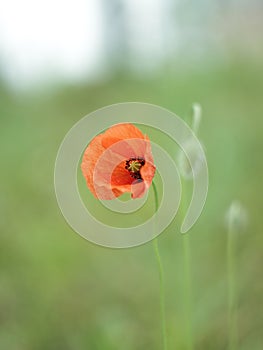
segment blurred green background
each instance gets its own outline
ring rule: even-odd
[[[137,248],[118,250],[103,248],[86,241],[72,231],[63,218],[57,205],[53,184],[54,163],[59,146],[65,134],[78,120],[90,112],[109,104],[128,101],[138,101],[156,104],[169,109],[189,122],[192,102],[199,102],[203,108],[203,117],[198,136],[206,149],[210,178],[208,198],[201,217],[190,233],[192,281],[191,296],[191,310],[194,344],[194,349],[227,349],[228,330],[227,319],[227,233],[224,223],[225,213],[233,200],[238,199],[247,211],[249,219],[246,229],[236,235],[236,271],[238,310],[239,350],[261,350],[263,346],[262,220],[262,154],[263,139],[262,98],[263,84],[262,43],[259,38],[262,31],[262,4],[258,1],[215,1],[213,8],[206,0],[199,3],[178,1],[174,12],[166,9],[174,3],[166,0],[154,13],[151,3],[144,4],[144,10],[152,20],[133,32],[132,41],[128,30],[123,32],[129,18],[130,28],[137,23],[137,16],[127,15],[127,3],[132,8],[132,2],[116,1],[111,2],[101,1],[100,11],[107,13],[102,23],[112,29],[110,36],[105,33],[108,50],[92,78],[83,71],[83,77],[50,74],[46,80],[27,81],[27,75],[20,75],[13,60],[5,60],[7,50],[2,42],[0,101],[1,189],[0,206],[1,210],[0,279],[0,348],[12,350],[81,349],[101,350],[126,349],[162,349],[159,304],[158,270],[151,242]],[[160,250],[164,268],[167,325],[169,349],[187,349],[187,338],[184,298],[183,236],[179,233],[182,211],[159,238]],[[154,36],[162,26],[155,28],[163,5],[162,19],[168,22],[162,37]],[[139,40],[140,33],[148,32],[148,41],[162,42],[156,49]],[[26,2],[24,12],[34,17],[30,2]],[[135,48],[145,44],[146,48],[142,56]],[[30,47],[19,48],[31,58]],[[141,5],[134,1],[134,8],[139,14]],[[10,71],[17,72],[17,80],[9,75]],[[146,66],[158,57],[150,70]],[[176,27],[177,36],[169,36]],[[17,36],[18,44],[24,38]],[[162,49],[161,59],[157,54]],[[49,60],[45,67],[48,73]]]

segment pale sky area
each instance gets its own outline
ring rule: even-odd
[[[122,0],[125,6],[124,23],[120,23],[120,27],[116,26],[115,8],[111,9],[112,2],[104,0],[47,0],[43,1],[33,0],[10,0],[1,2],[0,9],[0,67],[2,77],[12,86],[18,88],[47,81],[51,78],[58,79],[63,78],[75,81],[82,78],[91,79],[102,72],[108,62],[108,57],[116,52],[116,57],[121,54],[117,52],[121,45],[118,41],[118,34],[124,26],[128,38],[127,42],[132,56],[131,64],[140,69],[146,69],[152,66],[165,55],[165,51],[172,45],[167,45],[167,41],[171,39],[172,32],[167,19],[169,12],[167,5],[171,4],[170,0]]]
[[[77,78],[84,74],[91,74],[98,64],[102,53],[102,30],[99,1],[93,0],[47,0],[43,1],[29,0],[9,0],[1,2],[0,9],[0,60],[2,75],[13,85],[28,84],[46,79],[50,76],[63,76],[71,78]]]
[[[246,53],[252,51],[251,38],[257,37],[260,26],[253,28],[252,24],[260,22],[257,19],[258,7],[249,7],[245,12],[241,5],[239,13],[233,0],[222,5],[220,0],[204,2],[204,7],[193,1],[187,2],[180,0],[22,0],[3,0],[0,4],[0,76],[13,87],[18,89],[47,82],[65,80],[69,81],[92,80],[105,77],[123,64],[123,69],[144,74],[153,71],[168,58],[173,62],[185,63],[185,59],[193,59],[196,66],[199,55],[201,62],[210,55],[213,59],[224,56],[233,45],[243,46]],[[258,40],[254,40],[256,48]]]

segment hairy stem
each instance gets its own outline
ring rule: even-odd
[[[231,225],[228,230],[227,245],[227,266],[228,272],[227,270],[228,282],[228,350],[236,350],[237,348],[238,337],[237,330],[237,307],[235,277],[235,233],[233,229],[232,230]]]
[[[191,259],[191,253],[190,238],[188,233],[184,233],[182,238],[183,240],[183,255],[184,277],[183,281],[184,301],[185,323],[185,334],[186,350],[193,350],[194,348],[193,342],[192,321],[192,282]],[[187,191],[188,187],[186,181],[182,181],[182,187],[183,185],[182,192],[183,192],[182,203],[183,215],[185,215],[187,208]]]
[[[186,339],[187,349],[189,350],[193,350],[192,324],[192,300],[191,302],[192,296],[191,291],[192,287],[191,278],[191,254],[189,238],[189,234],[184,234],[183,239],[183,243],[184,265],[184,293],[185,315],[185,321]]]
[[[163,349],[166,350],[168,349],[167,342],[166,320],[165,315],[165,296],[164,287],[163,268],[160,254],[159,250],[158,239],[157,237],[153,239],[154,250],[155,254],[159,272],[160,294],[160,307],[161,319],[162,331]],[[156,186],[153,181],[154,198],[155,202],[155,213],[157,213],[158,207],[158,195]]]

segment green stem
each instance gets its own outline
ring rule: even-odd
[[[157,236],[153,241],[154,249],[155,254],[159,272],[160,293],[160,309],[161,315],[162,333],[163,345],[163,349],[166,350],[168,349],[167,342],[166,326],[165,309],[165,298],[164,285],[163,270],[161,258],[159,250],[158,240]],[[158,195],[155,183],[154,182],[152,183],[153,187],[155,203],[155,213],[157,213],[158,207]]]
[[[185,301],[184,299],[185,305],[185,323],[186,335],[187,349],[189,350],[193,350],[192,324],[191,309],[192,309],[191,300],[191,291],[192,287],[191,278],[191,258],[190,260],[191,252],[190,247],[189,234],[185,234],[183,238],[184,261],[184,295]]]
[[[183,253],[184,275],[184,282],[183,286],[184,292],[184,302],[185,310],[184,308],[185,316],[185,328],[186,336],[185,334],[186,341],[186,345],[188,350],[193,350],[194,348],[193,344],[192,323],[192,282],[191,259],[191,255],[190,238],[188,233],[183,235]],[[186,201],[185,199],[187,195],[187,185],[185,180],[182,183],[183,189],[182,187],[183,198],[182,196],[183,216],[184,216],[187,209]]]
[[[235,274],[235,233],[233,229],[232,230],[231,225],[228,230],[227,245],[227,258],[228,280],[228,337],[228,346],[229,350],[236,350],[238,341],[237,326],[237,303],[236,299]]]

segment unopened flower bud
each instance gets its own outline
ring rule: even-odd
[[[195,143],[190,139],[183,146],[183,150],[180,150],[178,157],[178,164],[181,175],[187,180],[192,179],[194,174],[198,174],[203,165],[204,159],[203,155],[200,151],[199,148],[197,148]],[[191,157],[194,161],[192,163],[192,168],[187,155]]]
[[[192,129],[195,134],[199,133],[198,132],[199,126],[201,121],[202,113],[202,109],[200,104],[198,103],[194,103],[192,106],[193,116],[192,125]]]
[[[203,165],[204,160],[203,155],[200,151],[193,139],[189,138],[191,139],[186,140],[183,146],[183,149],[179,151],[178,159],[178,163],[180,172],[182,176],[186,179],[193,179],[193,174],[197,174]],[[191,128],[196,136],[200,125],[202,111],[200,103],[194,103],[192,106],[192,123]],[[191,159],[195,161],[192,162],[192,168],[187,156],[190,156]]]
[[[225,220],[227,227],[230,232],[241,232],[245,230],[247,226],[248,222],[248,215],[246,210],[241,204],[239,201],[235,200],[231,204],[226,213]]]

